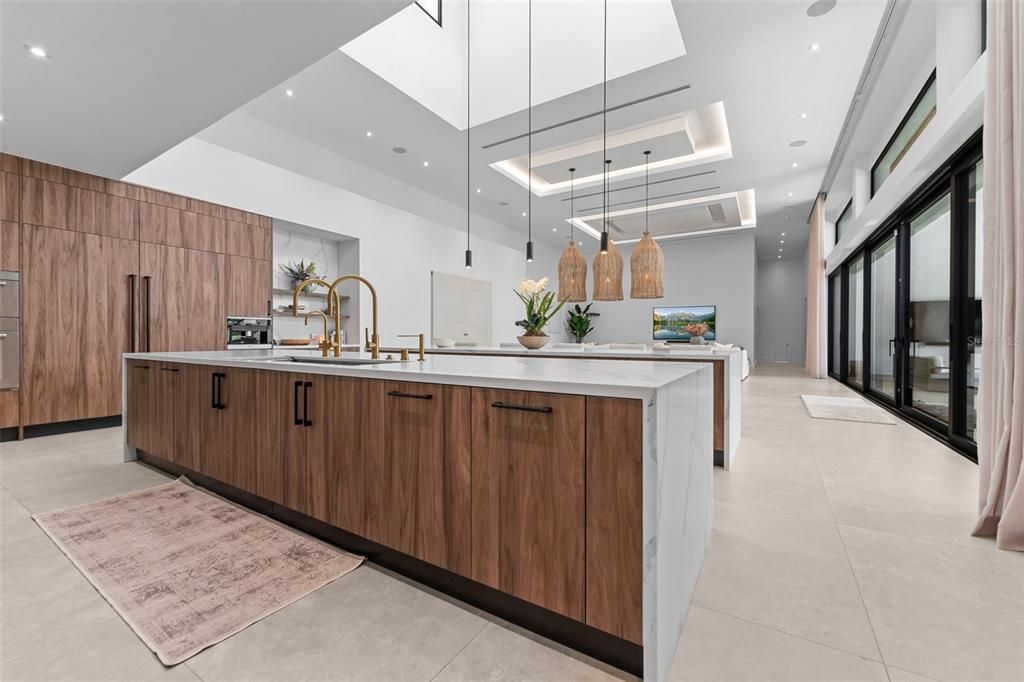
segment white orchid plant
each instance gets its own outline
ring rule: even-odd
[[[541,336],[546,335],[544,329],[553,317],[559,312],[566,302],[564,298],[555,305],[555,292],[546,291],[548,283],[548,278],[544,277],[539,280],[523,279],[514,291],[524,303],[526,315],[524,319],[517,321],[516,325],[524,328],[524,335],[531,336]]]

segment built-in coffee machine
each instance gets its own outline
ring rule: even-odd
[[[226,323],[226,349],[271,349],[273,344],[272,325],[272,319],[268,317],[238,317],[228,316]]]

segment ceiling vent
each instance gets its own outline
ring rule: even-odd
[[[725,211],[720,203],[707,205],[707,210],[713,222],[725,222]]]

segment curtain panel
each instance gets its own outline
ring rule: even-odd
[[[825,275],[824,246],[825,234],[824,195],[819,194],[812,210],[809,223],[807,254],[807,308],[805,370],[812,377],[822,379],[827,377],[827,284]]]
[[[995,537],[998,548],[1024,551],[1024,381],[1024,3],[1014,0],[989,0],[987,15],[987,70],[984,123],[984,154],[986,178],[984,197],[982,311],[984,330],[981,377],[979,391],[978,455],[979,463],[979,517],[973,534]]]

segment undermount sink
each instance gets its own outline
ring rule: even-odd
[[[314,356],[286,356],[267,359],[263,359],[264,362],[305,363],[351,366],[383,364],[394,363],[400,361],[395,360],[363,358],[330,357]]]

